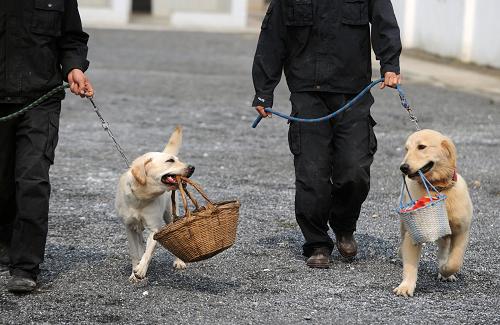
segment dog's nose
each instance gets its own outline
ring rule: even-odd
[[[410,166],[406,163],[405,163],[400,166],[400,170],[406,175],[410,172]]]
[[[187,170],[188,172],[187,177],[189,177],[194,173],[195,169],[195,167],[191,165],[189,165],[187,166]]]

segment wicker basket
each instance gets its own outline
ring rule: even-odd
[[[446,196],[438,192],[436,188],[426,179],[422,172],[418,171],[427,192],[429,202],[418,208],[414,208],[417,202],[413,200],[408,189],[405,178],[403,176],[403,183],[400,198],[400,207],[398,212],[405,227],[410,234],[414,242],[419,244],[429,242],[433,242],[440,238],[451,234],[451,229],[449,223],[446,206]],[[408,195],[409,200],[408,204],[404,202],[404,196],[405,188]],[[429,186],[437,193],[437,197],[433,197],[430,192]]]
[[[217,203],[213,203],[198,184],[184,177],[177,177],[178,184],[185,183],[192,186],[207,202],[207,206],[200,206],[194,197],[187,190],[183,185],[179,185],[179,191],[183,202],[185,214],[183,218],[179,218],[174,215],[174,222],[166,225],[154,235],[154,239],[177,257],[186,262],[196,262],[210,258],[232,246],[236,239],[237,227],[240,203],[237,201],[228,201]],[[175,215],[176,208],[175,190],[172,193],[172,209]],[[195,206],[195,210],[190,211],[188,206],[186,194]]]

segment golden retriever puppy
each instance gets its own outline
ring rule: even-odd
[[[438,247],[439,279],[447,281],[457,281],[456,274],[460,269],[463,263],[464,253],[469,240],[470,227],[472,219],[473,209],[466,182],[457,172],[456,149],[452,141],[447,137],[436,131],[430,130],[422,130],[410,135],[405,145],[406,153],[400,169],[406,176],[408,187],[412,197],[419,198],[427,194],[417,171],[422,171],[427,179],[443,194],[447,196],[446,205],[449,222],[452,234],[437,240]],[[413,296],[417,279],[418,266],[420,258],[422,245],[415,244],[402,223],[401,230],[402,241],[400,251],[403,264],[403,279],[400,285],[394,289],[394,294],[402,296]]]
[[[176,179],[177,175],[189,177],[193,174],[195,168],[180,161],[177,156],[182,142],[182,129],[177,126],[163,152],[152,152],[144,154],[135,160],[128,171],[121,176],[115,202],[115,207],[118,215],[122,220],[126,228],[130,256],[132,264],[132,273],[129,279],[132,283],[138,281],[145,277],[157,242],[153,238],[154,234],[164,225],[172,222],[171,191],[179,188]],[[186,268],[185,262],[177,258],[174,262],[174,267],[178,269]],[[144,243],[143,230],[149,231],[146,243]]]

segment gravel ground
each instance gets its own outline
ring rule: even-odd
[[[124,228],[114,212],[113,203],[118,176],[123,172],[122,163],[88,103],[72,96],[64,102],[56,164],[52,170],[53,192],[51,204],[49,238],[38,291],[30,296],[13,296],[5,290],[7,275],[0,276],[0,323],[120,323],[237,324],[420,323],[499,323],[500,246],[498,242],[500,199],[498,162],[500,138],[500,107],[485,98],[407,81],[406,90],[424,127],[439,130],[453,138],[459,150],[459,170],[470,185],[475,208],[471,242],[458,283],[444,283],[437,281],[436,245],[425,247],[420,267],[416,296],[410,299],[395,297],[391,289],[400,282],[402,267],[396,253],[399,241],[398,216],[394,213],[400,182],[398,169],[404,141],[413,128],[401,109],[395,92],[374,90],[376,101],[373,111],[380,146],[372,170],[372,190],[363,208],[357,234],[361,252],[352,263],[345,262],[334,251],[334,264],[330,270],[315,270],[307,268],[301,255],[302,236],[295,222],[293,209],[294,181],[291,156],[287,144],[287,125],[280,119],[265,120],[256,131],[249,128],[255,114],[249,107],[253,91],[250,70],[257,36],[170,32],[140,32],[91,30],[91,76],[97,91],[96,100],[131,159],[145,152],[161,150],[176,124],[184,125],[184,144],[180,158],[197,166],[194,177],[216,201],[238,197],[242,203],[238,240],[233,248],[208,261],[190,265],[184,272],[171,269],[172,256],[161,248],[156,251],[147,280],[135,286],[127,281],[130,271]],[[286,86],[281,85],[277,91],[276,109],[290,111]]]

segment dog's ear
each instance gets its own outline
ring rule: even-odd
[[[135,179],[139,184],[143,186],[146,185],[146,175],[147,177],[146,168],[147,164],[149,164],[152,160],[152,158],[150,158],[143,162],[144,163],[140,162],[136,163],[132,166],[131,171],[131,172]]]
[[[182,127],[178,125],[175,129],[170,138],[166,146],[162,152],[167,153],[176,156],[178,155],[182,142]]]
[[[450,162],[453,167],[456,167],[456,148],[452,141],[448,138],[444,138],[446,139],[442,140],[441,145],[444,150],[445,153]]]

